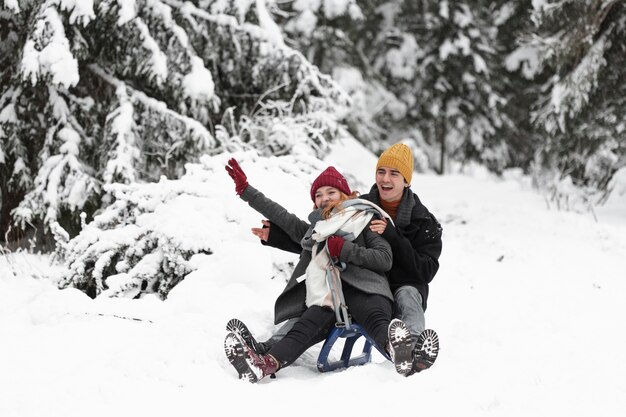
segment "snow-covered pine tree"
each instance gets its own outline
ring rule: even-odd
[[[395,96],[386,84],[387,80],[374,65],[379,56],[395,45],[394,12],[398,7],[390,0],[333,0],[307,1],[298,0],[287,2],[275,2],[274,11],[287,43],[300,51],[324,73],[330,74],[352,98],[352,108],[345,121],[351,134],[372,151],[379,152],[387,147],[387,139],[396,137],[407,130],[405,119],[406,105]]]
[[[112,184],[105,186],[116,200],[105,208],[75,237],[68,242],[60,235],[57,254],[66,256],[66,268],[59,282],[60,288],[71,287],[78,288],[91,296],[139,298],[152,294],[164,300],[173,288],[194,270],[194,255],[211,255],[230,250],[228,243],[230,236],[241,232],[240,220],[232,214],[232,206],[223,202],[235,200],[232,182],[224,170],[225,163],[232,155],[245,167],[252,165],[258,170],[273,172],[277,175],[286,175],[297,183],[303,184],[303,190],[325,166],[318,158],[312,156],[310,148],[300,147],[290,154],[273,158],[261,157],[258,151],[235,152],[227,155],[202,156],[199,163],[188,163],[186,173],[179,179],[172,180],[162,177],[159,182],[146,183]],[[216,268],[216,274],[228,273],[224,268]],[[219,259],[202,261],[221,264]],[[290,268],[285,264],[278,268]],[[211,276],[202,278],[211,281]]]
[[[530,110],[543,92],[541,88],[549,75],[539,57],[540,51],[537,47],[529,44],[534,26],[531,19],[533,8],[530,2],[523,0],[503,0],[492,3],[494,25],[497,29],[497,40],[494,46],[498,54],[494,61],[495,67],[494,79],[501,85],[497,89],[502,92],[505,102],[503,111],[512,123],[505,123],[496,129],[496,135],[506,141],[509,152],[509,161],[508,166],[521,168],[527,174],[535,157],[535,153],[545,134],[537,131],[531,123]]]
[[[77,287],[91,295],[136,297],[151,292],[163,297],[193,268],[189,261],[194,254],[211,252],[217,241],[205,238],[214,234],[213,224],[229,223],[225,218],[201,227],[194,223],[187,228],[201,237],[191,245],[175,230],[164,230],[163,221],[151,221],[173,205],[217,192],[206,184],[215,184],[214,176],[224,176],[222,159],[218,169],[202,169],[191,163],[204,156],[249,149],[256,156],[300,154],[298,175],[305,175],[325,151],[330,140],[345,132],[340,121],[350,106],[349,96],[298,52],[285,45],[263,2],[146,0],[80,2],[69,0],[32,1],[1,12],[0,48],[22,51],[2,61],[1,132],[3,187],[2,201],[14,201],[12,213],[22,225],[30,224],[55,236],[57,245],[55,257],[68,267],[59,285]],[[175,182],[189,170],[202,170],[203,195],[189,189],[189,182]]]
[[[33,182],[20,182],[22,199],[12,199],[4,214],[10,210],[14,220],[25,230],[30,226],[42,237],[56,221],[73,236],[80,230],[80,214],[83,210],[90,216],[101,204],[103,183],[148,178],[152,171],[171,173],[151,161],[165,155],[177,156],[177,142],[186,143],[188,156],[210,148],[213,141],[211,134],[199,122],[189,129],[191,119],[167,110],[166,104],[129,87],[131,94],[126,94],[114,72],[106,72],[99,67],[116,68],[116,60],[124,60],[123,50],[135,42],[143,68],[126,67],[126,77],[132,82],[132,76],[143,79],[144,85],[156,86],[164,83],[167,59],[144,27],[143,20],[136,13],[133,2],[121,3],[133,10],[118,7],[117,2],[88,2],[47,0],[25,2],[2,15],[2,25],[10,30],[3,41],[12,40],[15,53],[2,64],[9,82],[3,85],[3,108],[12,108],[13,118],[2,118],[3,142],[10,146],[5,161],[10,167],[19,159],[13,144],[29,143],[25,157]],[[136,119],[131,125],[149,137],[145,142],[138,142],[131,129],[125,130],[119,118]],[[119,24],[121,32],[128,28],[128,37],[119,42],[112,40]],[[106,61],[106,45],[118,51],[111,61]],[[150,153],[152,144],[161,141],[169,145]],[[156,7],[144,7],[144,16],[157,15]],[[13,170],[8,182],[15,189],[17,170]],[[97,39],[102,29],[109,35],[109,39]],[[145,164],[139,164],[139,149],[144,152]],[[186,158],[176,161],[180,172]],[[183,128],[172,123],[172,119],[178,119]],[[146,169],[139,176],[136,171],[139,167]],[[2,224],[6,226],[10,220],[4,216]],[[168,131],[179,134],[174,140]],[[134,105],[127,107],[129,96]]]
[[[184,173],[184,165],[201,155],[248,147],[260,149],[267,154],[284,153],[300,142],[321,152],[339,128],[337,124],[350,101],[329,77],[323,75],[298,52],[285,46],[262,1],[247,2],[246,14],[237,17],[210,10],[217,3],[240,7],[244,2],[227,2],[159,0],[98,1],[58,0],[32,0],[24,2],[5,1],[0,12],[0,156],[2,214],[0,228],[3,237],[14,221],[23,229],[43,235],[57,222],[73,236],[81,229],[80,213],[86,212],[88,222],[99,208],[113,201],[106,184],[157,180],[162,174],[174,179]],[[287,119],[292,128],[274,131],[274,117]],[[8,240],[20,238],[16,232]]]
[[[497,171],[506,166],[508,159],[508,150],[504,139],[496,135],[496,129],[506,122],[505,117],[501,110],[504,100],[492,75],[497,31],[492,22],[488,2],[478,0],[458,2],[457,1],[402,1],[395,21],[400,42],[397,48],[389,51],[377,64],[392,82],[388,83],[408,108],[407,117],[420,128],[424,144],[431,148],[430,155],[434,157],[434,147],[439,148],[437,161],[430,161],[441,171],[445,171],[445,160],[449,157],[462,162],[473,160],[480,162]]]
[[[604,199],[609,191],[608,185],[614,173],[620,168],[626,166],[626,125],[623,119],[626,109],[626,87],[623,82],[626,72],[623,61],[626,51],[626,8],[623,1],[613,0],[566,0],[557,2],[536,2],[533,17],[536,27],[536,34],[532,43],[542,50],[543,64],[549,67],[552,75],[544,87],[548,94],[544,96],[533,116],[539,128],[546,132],[546,138],[537,155],[538,178],[552,190],[555,198],[559,199],[572,198],[561,191],[565,185],[570,194],[573,186],[579,190],[579,199],[588,206]]]
[[[106,189],[115,197],[115,201],[107,207],[74,238],[66,242],[57,238],[58,247],[55,255],[65,257],[67,268],[58,284],[60,288],[72,286],[81,290],[93,298],[103,293],[108,296],[137,298],[144,294],[155,293],[164,298],[175,285],[193,270],[189,262],[191,256],[197,253],[210,253],[210,247],[188,247],[183,239],[177,240],[176,236],[144,219],[155,216],[155,209],[181,198],[194,198],[186,188],[186,183],[164,178],[158,183],[110,184]]]
[[[188,5],[181,6],[182,24],[189,35],[191,42],[218,75],[215,79],[216,91],[223,91],[219,135],[235,136],[242,144],[256,148],[266,155],[278,155],[288,153],[295,146],[303,144],[321,156],[328,143],[340,130],[338,123],[347,115],[351,100],[330,77],[322,73],[299,52],[285,45],[280,31],[271,18],[263,0],[250,1],[205,1],[199,3],[213,13],[234,13],[230,16],[219,14],[211,15],[196,8],[192,10]]]

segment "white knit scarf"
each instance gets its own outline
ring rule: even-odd
[[[332,235],[337,235],[348,241],[353,241],[369,223],[375,214],[386,218],[388,222],[394,223],[387,213],[382,210],[379,206],[366,200],[358,199],[353,199],[342,202],[343,209],[332,214],[328,219],[318,221],[315,225],[311,236],[316,243],[323,242]],[[318,253],[318,244],[313,244],[312,259],[306,270],[305,276],[306,282],[306,307],[316,305],[336,308],[333,302],[332,296],[327,277],[327,273],[332,264],[326,244]],[[329,274],[335,291],[341,292],[341,283],[338,274]]]

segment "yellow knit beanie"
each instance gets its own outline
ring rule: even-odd
[[[378,160],[376,167],[376,171],[380,167],[385,167],[397,169],[402,175],[407,183],[410,184],[411,182],[413,170],[413,160],[412,153],[409,147],[402,143],[396,143],[383,152]]]

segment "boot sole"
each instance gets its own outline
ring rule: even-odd
[[[258,343],[244,323],[238,319],[232,319],[228,321],[226,327],[226,331],[238,334],[244,341],[245,343],[255,351],[255,353],[260,354],[265,353],[260,350]]]
[[[246,358],[244,346],[244,340],[237,333],[231,332],[226,335],[224,346],[224,350],[229,361],[237,371],[240,379],[253,383],[257,382],[258,378],[251,368]]]
[[[411,343],[411,336],[409,331],[405,324],[401,320],[395,319],[391,321],[388,330],[388,338],[394,353],[393,356],[393,361],[397,372],[401,374],[408,374],[411,370],[413,365]]]
[[[437,334],[434,330],[426,329],[420,335],[414,350],[414,369],[418,372],[429,368],[434,364],[439,352],[439,339]]]

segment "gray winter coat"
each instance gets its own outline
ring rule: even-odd
[[[370,231],[367,226],[360,235],[352,242],[346,241],[341,251],[340,260],[346,263],[347,267],[341,274],[342,281],[368,294],[378,294],[386,297],[393,302],[393,296],[390,290],[388,281],[384,273],[392,268],[392,254],[390,245],[382,236]],[[249,205],[283,230],[295,241],[300,241],[313,226],[299,218],[268,198],[252,186],[248,186],[241,196]],[[298,262],[290,279],[275,304],[275,325],[290,318],[300,317],[307,307],[305,303],[306,291],[304,280],[298,283],[296,279],[305,274],[306,269],[311,259],[311,251],[303,249]],[[314,218],[319,214],[314,211],[309,217]]]

